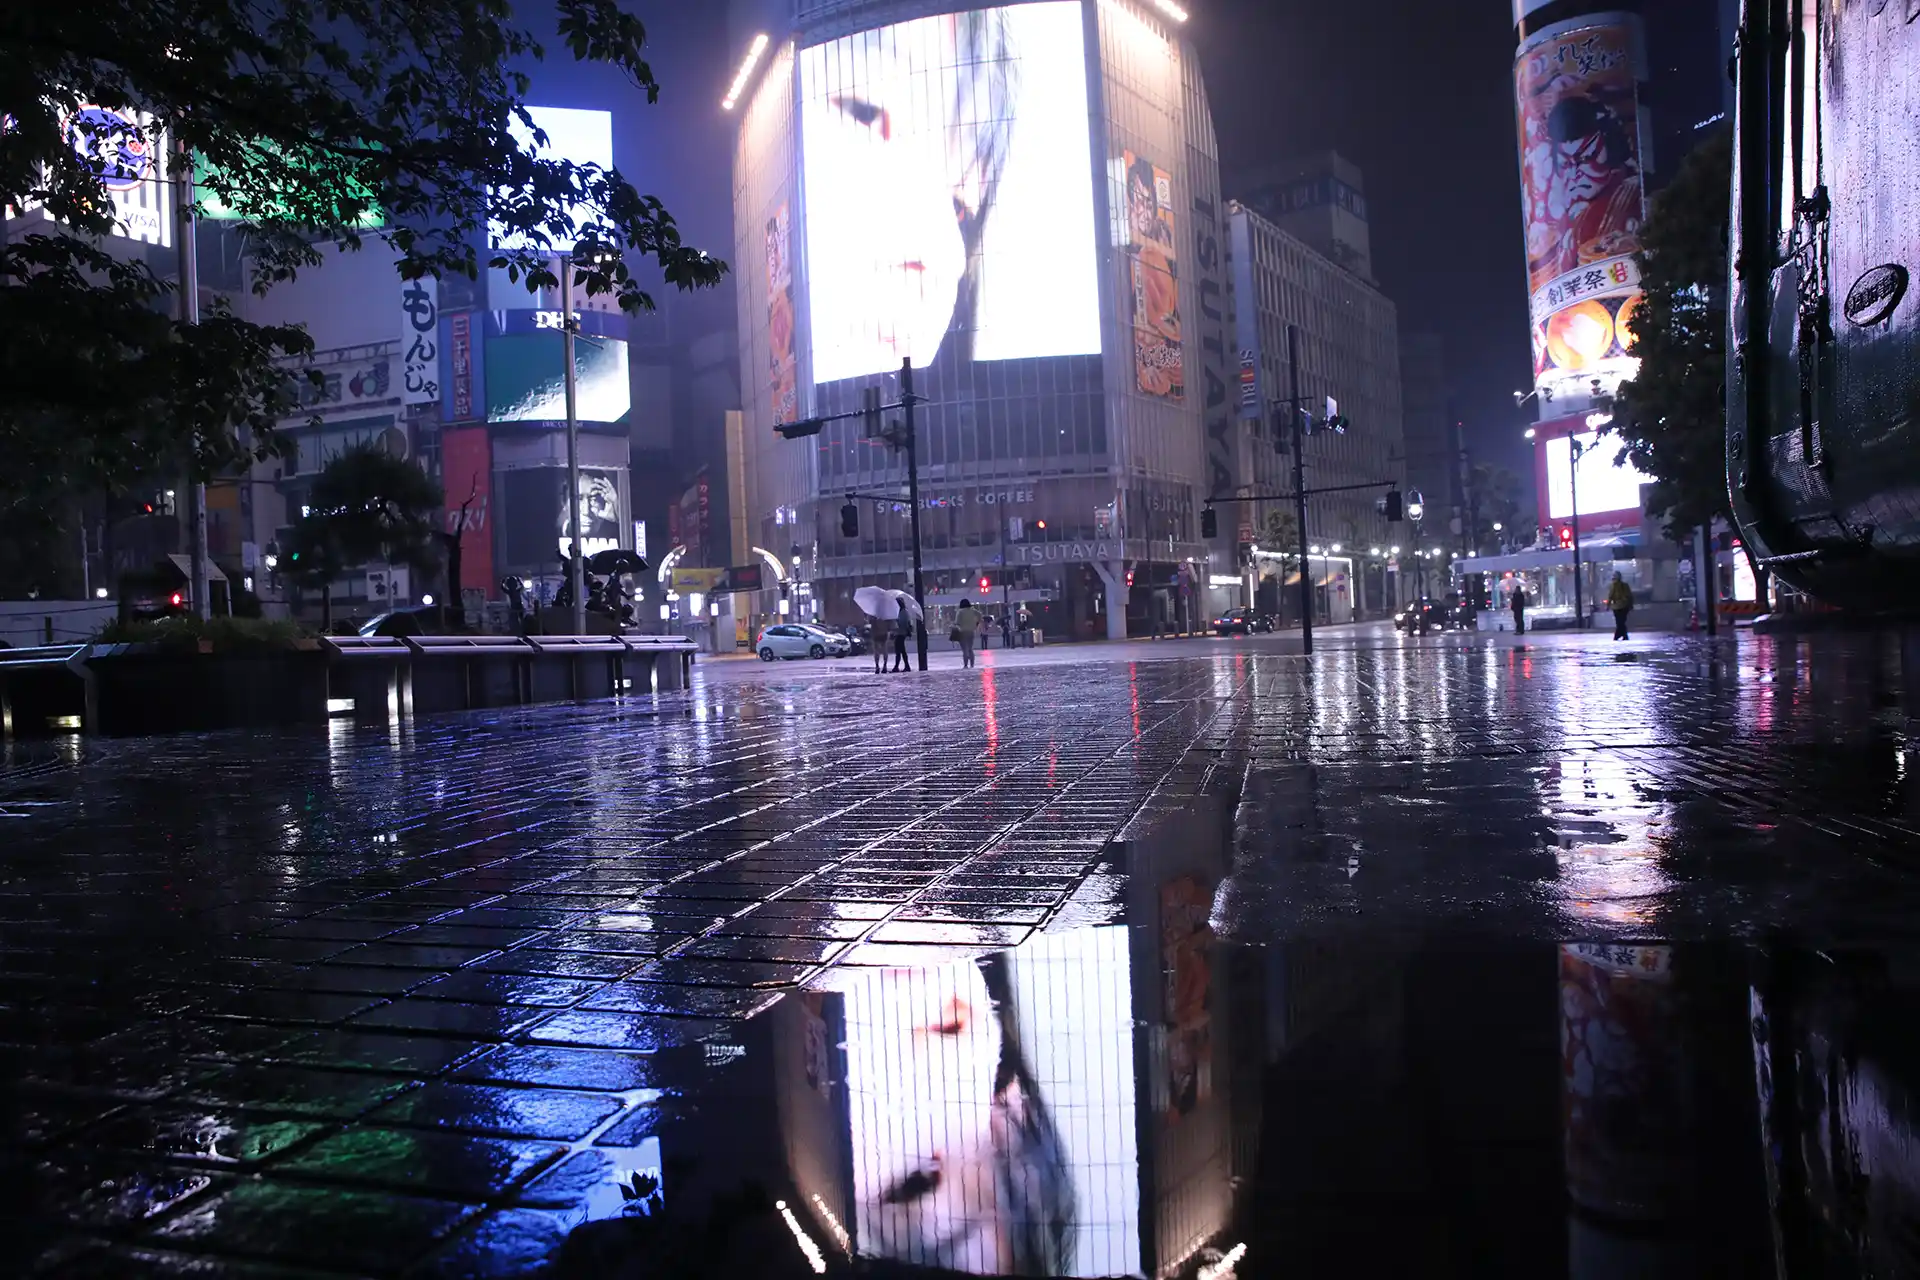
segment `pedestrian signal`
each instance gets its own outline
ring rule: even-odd
[[[1402,495],[1397,489],[1390,489],[1385,496],[1384,503],[1384,515],[1388,522],[1400,522],[1403,518],[1404,513]]]
[[[858,510],[854,503],[848,502],[840,508],[840,526],[843,537],[856,539],[859,535]]]
[[[1211,539],[1218,537],[1218,519],[1216,510],[1211,507],[1204,507],[1201,516],[1201,528],[1202,538]]]

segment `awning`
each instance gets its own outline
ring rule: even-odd
[[[191,581],[193,574],[191,558],[183,554],[168,554],[167,559],[175,570],[180,574],[183,581]],[[209,560],[208,565],[209,581],[224,583],[229,581],[215,563]]]

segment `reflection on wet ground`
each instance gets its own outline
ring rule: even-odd
[[[1912,759],[1884,652],[1867,642],[1722,645],[1667,639],[1619,649],[1463,643],[1334,647],[1310,664],[1276,653],[976,672],[890,686],[885,708],[855,683],[773,676],[656,700],[447,721],[397,732],[98,744],[14,757],[0,787],[0,1176],[16,1187],[0,1267],[46,1275],[805,1276],[851,1270],[1204,1278],[1373,1274],[1391,1267],[1451,1275],[1893,1275],[1920,1267],[1912,1095],[1920,1065],[1906,1015],[1919,982]]]

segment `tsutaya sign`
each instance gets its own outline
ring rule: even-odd
[[[1014,543],[1006,548],[1010,563],[1031,565],[1078,562],[1115,561],[1124,558],[1124,544],[1118,539],[1093,540],[1047,543]]]

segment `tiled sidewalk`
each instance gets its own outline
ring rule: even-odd
[[[645,1164],[648,1117],[685,1057],[830,965],[918,965],[947,948],[1015,946],[1060,911],[1131,817],[1169,776],[1252,771],[1272,821],[1243,852],[1227,925],[1253,933],[1339,921],[1349,856],[1381,859],[1405,885],[1477,857],[1509,877],[1538,876],[1542,825],[1619,822],[1618,804],[1743,801],[1805,826],[1824,821],[1896,861],[1915,829],[1862,766],[1888,758],[1884,659],[1868,645],[1809,656],[1748,641],[1737,652],[1676,639],[1635,648],[1631,662],[1600,645],[1528,652],[1486,643],[1334,648],[1308,664],[1277,653],[1060,664],[908,678],[821,680],[775,671],[630,705],[599,704],[422,723],[405,729],[114,742],[19,752],[0,784],[0,1046],[10,1183],[27,1188],[0,1256],[56,1274],[168,1273],[207,1258],[232,1275],[259,1261],[333,1274],[511,1274],[609,1205]],[[1398,904],[1413,924],[1434,910],[1417,896]]]

